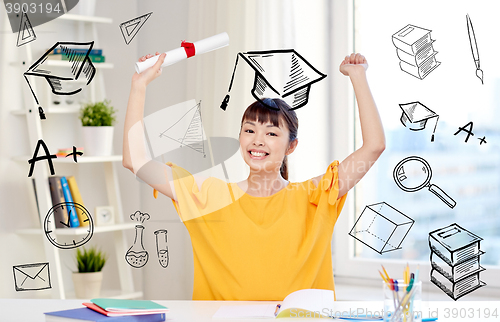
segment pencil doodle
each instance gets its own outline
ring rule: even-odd
[[[67,157],[73,155],[73,159],[75,163],[79,162],[77,160],[77,156],[82,156],[83,154],[83,152],[79,151],[77,151],[77,149],[74,145],[73,148],[73,152],[70,153],[65,156]]]
[[[33,28],[29,19],[26,12],[25,14],[24,11],[21,15],[21,20],[19,29],[18,34],[17,43],[17,47],[19,47],[28,43],[36,40],[37,38]]]
[[[470,136],[474,136],[473,129],[473,122],[471,121],[472,122],[468,122],[465,126],[461,127],[459,127],[458,131],[455,132],[454,135],[458,135],[462,131],[467,133],[467,135],[465,141],[467,143]]]
[[[168,267],[169,261],[169,255],[167,243],[167,230],[162,229],[154,232],[155,236],[156,234],[156,239],[157,253],[160,265],[164,268]]]
[[[138,17],[137,17],[122,23],[119,26],[124,39],[127,45],[132,41],[142,27],[152,14],[152,12],[148,13]]]
[[[431,266],[430,278],[432,283],[439,287],[443,292],[456,301],[463,296],[472,292],[485,285],[480,279],[480,272],[486,270],[480,264],[480,256],[485,253],[480,249],[480,243],[483,239],[455,223],[448,226],[433,231],[429,233],[429,245],[431,252],[430,258]]]
[[[28,1],[20,0],[4,0],[5,10],[7,14],[12,32],[17,33],[28,25],[18,23],[23,13],[29,13],[29,26],[32,28],[38,26],[55,19],[65,14],[74,8],[78,4],[79,0],[32,0]],[[28,33],[24,33],[24,37],[28,37]]]
[[[53,159],[57,158],[58,157],[54,154],[51,155],[45,143],[41,138],[37,143],[33,156],[33,158],[28,160],[28,162],[30,165],[30,170],[28,176],[29,177],[31,177],[33,173],[35,164],[36,162],[44,160],[47,160],[49,168],[51,175],[55,174],[54,168],[52,160]],[[38,152],[41,145],[46,155],[42,156],[38,156]]]
[[[283,50],[253,51],[242,53],[238,53],[232,75],[228,91],[220,107],[225,111],[230,99],[229,93],[232,87],[237,66],[240,56],[255,72],[253,88],[251,92],[254,98],[262,102],[262,98],[280,98],[285,100],[290,106],[292,110],[302,107],[308,103],[310,89],[311,85],[324,79],[326,75],[320,72],[293,49],[287,49]],[[272,110],[277,108],[269,106]]]
[[[411,130],[415,131],[419,131],[425,129],[426,124],[428,120],[432,118],[436,118],[434,127],[431,138],[431,142],[434,142],[434,137],[437,125],[439,119],[439,115],[422,104],[418,102],[413,102],[399,105],[403,112],[400,119],[403,125]]]
[[[414,220],[402,213],[385,202],[381,202],[376,204],[366,206],[348,235],[353,237],[381,255],[386,252],[401,249],[401,245],[414,223]]]
[[[485,139],[485,136],[482,137],[484,138],[478,138],[479,141],[480,139],[480,144],[481,146],[484,142],[486,144],[487,143]]]
[[[393,177],[395,182],[399,188],[406,192],[417,192],[425,187],[451,208],[456,207],[456,202],[441,189],[437,186],[430,183],[432,176],[432,171],[428,162],[422,158],[417,156],[410,156],[400,161],[393,170]]]
[[[392,37],[392,41],[396,49],[397,55],[400,60],[399,64],[401,70],[409,74],[422,80],[431,72],[439,66],[440,62],[436,61],[436,52],[433,47],[434,40],[431,39],[431,30],[429,30],[409,24],[391,36]]]
[[[29,291],[49,289],[51,288],[50,274],[49,267],[49,262],[45,263],[26,264],[13,266],[14,282],[16,291]]]
[[[472,53],[476,69],[476,76],[480,79],[482,84],[484,84],[483,79],[483,72],[481,68],[480,67],[480,62],[477,44],[477,42],[471,20],[468,14],[466,15],[467,27],[468,35]]]
[[[71,42],[58,42],[54,45],[32,65],[29,68],[24,74],[24,78],[28,84],[37,104],[40,105],[38,98],[32,88],[27,76],[32,76],[43,77],[52,89],[52,93],[58,95],[72,95],[78,93],[82,90],[81,86],[74,84],[78,81],[82,80],[86,81],[86,85],[90,84],[95,75],[96,70],[89,57],[89,54],[92,49],[94,41],[85,43]],[[63,61],[67,59],[67,63],[64,67],[54,65],[48,60],[48,56],[55,51],[60,51],[65,58]]]
[[[181,118],[159,134],[160,138],[164,137],[179,143],[180,147],[184,146],[192,149],[206,156],[204,145],[204,133],[200,109],[201,101],[186,112]],[[184,129],[187,122],[188,124],[186,129]]]

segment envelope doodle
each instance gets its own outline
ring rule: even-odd
[[[38,290],[49,289],[51,288],[49,267],[49,263],[36,263],[34,264],[28,264],[13,266],[14,278],[16,291],[29,291]]]

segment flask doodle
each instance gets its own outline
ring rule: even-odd
[[[130,247],[125,256],[125,258],[128,264],[135,268],[140,268],[144,266],[147,262],[149,258],[149,254],[145,249],[143,245],[143,234],[145,227],[142,225],[135,225],[135,237],[133,245]],[[145,213],[141,213],[140,211],[136,211],[134,214],[130,215],[131,219],[142,223],[150,218],[149,214]]]

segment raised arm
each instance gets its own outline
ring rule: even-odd
[[[351,154],[339,164],[339,198],[346,194],[354,185],[358,183],[373,165],[385,149],[385,137],[380,117],[369,87],[366,76],[366,70],[368,67],[365,57],[359,54],[352,54],[344,59],[339,68],[341,73],[349,77],[353,86],[358,105],[362,136],[363,142],[362,146]],[[313,179],[316,183],[320,181],[321,177],[317,177]]]
[[[342,196],[358,183],[373,165],[385,149],[385,137],[380,117],[366,78],[366,70],[368,67],[365,57],[359,54],[352,54],[344,59],[340,66],[340,70],[344,75],[349,76],[354,89],[355,95],[358,105],[363,144],[360,148],[355,151],[339,164],[339,196]]]
[[[125,120],[123,139],[123,166],[131,171],[153,188],[176,201],[175,191],[171,182],[167,182],[172,178],[172,173],[171,168],[159,162],[152,160],[147,147],[144,132],[143,118],[146,92],[147,85],[162,74],[161,65],[165,58],[165,54],[162,54],[155,65],[140,74],[136,73],[133,76]],[[138,59],[142,62],[153,55],[147,55]]]

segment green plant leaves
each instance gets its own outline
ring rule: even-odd
[[[78,247],[76,255],[78,271],[79,273],[92,272],[97,272],[101,271],[107,260],[107,256],[100,250],[98,251],[96,247],[92,247],[88,249],[83,248],[83,252]]]
[[[82,126],[113,126],[116,120],[116,116],[115,115],[116,111],[110,104],[109,100],[93,103],[88,103],[83,106],[80,110],[79,118],[82,122]]]

